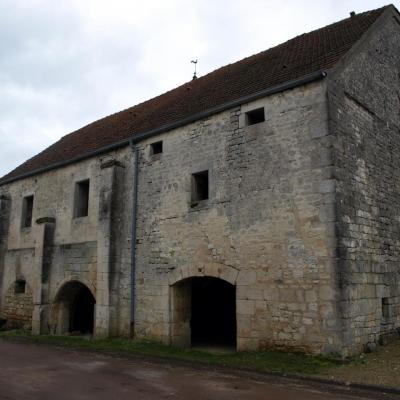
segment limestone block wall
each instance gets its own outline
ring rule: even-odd
[[[4,298],[4,304],[2,310],[2,316],[7,319],[6,327],[12,329],[23,329],[27,330],[31,329],[32,325],[33,300],[32,291],[29,285],[26,285],[24,293],[15,293],[15,282],[13,282],[6,292]]]
[[[367,344],[377,342],[382,335],[393,334],[400,325],[400,162],[399,155],[400,148],[400,21],[391,13],[381,24],[349,58],[345,64],[329,79],[328,94],[329,98],[330,128],[334,137],[334,149],[336,188],[338,251],[338,279],[342,288],[341,304],[343,316],[344,346],[349,354],[362,352]]]
[[[17,278],[22,277],[35,294],[31,300],[37,307],[37,318],[42,320],[37,328],[38,332],[48,329],[49,317],[52,305],[64,284],[76,280],[86,285],[95,296],[98,291],[107,292],[107,312],[113,308],[111,323],[108,318],[106,330],[118,334],[129,335],[130,293],[130,239],[132,199],[132,152],[128,147],[107,154],[11,183],[0,187],[0,195],[9,198],[7,215],[9,226],[0,245],[0,270],[2,281],[2,299],[4,304],[5,293]],[[86,179],[90,179],[89,210],[87,217],[74,218],[74,197],[75,183]],[[34,195],[32,226],[27,228],[21,226],[23,197]],[[121,170],[128,171],[123,173],[110,172],[103,166],[109,164],[112,169],[117,159]],[[104,274],[98,274],[99,254],[102,263],[107,269]],[[105,201],[101,196],[108,190],[111,194],[110,201]],[[43,219],[54,222],[48,228],[41,225]],[[107,205],[111,207],[111,213],[104,212]],[[104,221],[105,215],[108,220],[102,226],[98,221]],[[111,188],[107,186],[109,182],[114,182]],[[1,218],[6,218],[6,214],[2,213]],[[2,306],[0,314],[4,311]]]
[[[32,268],[35,252],[35,248],[28,248],[9,251],[4,255],[4,268],[2,280],[2,298],[0,314],[9,320],[7,324],[10,327],[24,328],[29,329],[31,326],[33,303],[32,298],[32,289],[34,282],[34,277],[32,272]],[[26,293],[15,293],[15,284],[17,280],[22,280],[26,282]]]
[[[11,200],[6,191],[2,192],[0,190],[0,313],[1,311],[3,296],[3,288],[4,266],[5,251],[7,247],[8,232],[10,220],[10,216]]]
[[[49,298],[52,299],[56,296],[59,289],[67,282],[72,280],[76,280],[85,284],[96,293],[96,278],[97,256],[97,245],[96,241],[87,242],[68,244],[62,244],[54,247],[50,263],[51,269],[49,276]]]
[[[173,311],[173,285],[183,279],[198,276],[220,277],[236,286],[237,333],[237,349],[244,350],[277,347],[315,352],[340,351],[340,329],[333,252],[335,247],[334,212],[334,188],[325,87],[322,81],[256,101],[156,137],[140,144],[139,205],[137,259],[136,335],[171,343],[174,328]],[[209,199],[196,205],[191,204],[191,173],[209,170]],[[245,127],[245,112],[260,107],[265,107],[266,122]],[[163,154],[151,155],[150,143],[163,139]]]

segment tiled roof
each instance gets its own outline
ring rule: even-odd
[[[297,37],[277,46],[232,64],[228,65],[152,99],[92,123],[63,137],[57,142],[24,163],[7,175],[0,179],[0,183],[32,173],[44,168],[63,163],[76,158],[165,125],[169,125],[187,118],[241,98],[280,84],[306,76],[317,71],[330,69],[358,40],[383,12],[386,7],[359,14],[328,26]]]

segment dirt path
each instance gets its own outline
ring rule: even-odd
[[[358,397],[348,389],[338,393],[328,393],[328,387],[308,384],[277,378],[270,378],[272,382],[261,381],[247,377],[242,378],[214,371],[198,370],[187,367],[177,366],[172,363],[160,363],[114,357],[102,354],[91,353],[52,346],[0,341],[0,400],[44,400],[51,399],[66,400],[105,399],[132,400],[185,399],[197,400],[204,399],[233,400],[237,399],[272,400],[276,399],[321,400],[373,398],[392,399],[397,397],[373,394],[369,397],[363,395]]]

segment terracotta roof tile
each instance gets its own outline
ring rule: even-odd
[[[335,65],[382,13],[384,8],[363,13],[306,34],[301,35],[275,47],[221,68],[152,99],[92,123],[63,137],[57,142],[24,163],[2,178],[0,182],[18,177],[55,164],[67,161],[161,126],[167,125],[249,95],[279,84],[296,79],[321,70],[326,70]]]

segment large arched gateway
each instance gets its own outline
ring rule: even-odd
[[[171,330],[172,344],[180,346],[217,346],[232,347],[236,348],[236,287],[233,285],[221,279],[212,277],[193,277],[179,282],[172,286],[171,312],[172,320],[172,332]]]
[[[62,334],[69,332],[79,334],[92,334],[94,330],[95,298],[87,286],[77,281],[71,281],[62,286],[57,295],[53,304],[51,318],[55,333]]]

